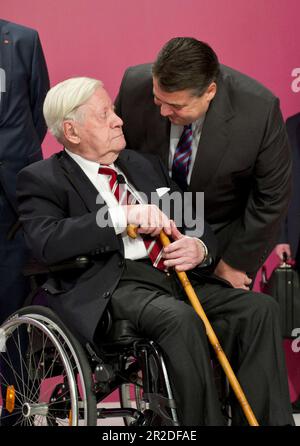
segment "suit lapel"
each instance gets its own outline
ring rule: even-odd
[[[133,159],[129,151],[125,150],[121,152],[115,164],[122,170],[126,176],[127,180],[133,185],[138,192],[142,192],[147,195],[148,203],[151,203],[151,194],[155,193],[157,185],[154,186],[149,175],[145,175],[145,166],[137,159]]]
[[[199,190],[199,177],[203,190],[218,171],[218,167],[225,155],[229,146],[230,136],[230,120],[234,115],[230,101],[221,77],[220,77],[217,83],[218,87],[217,93],[210,106],[205,119],[192,174],[190,186],[191,190]]]
[[[99,209],[99,206],[96,202],[98,194],[98,191],[76,162],[64,151],[62,151],[56,156],[66,176],[76,190],[78,194],[82,199],[86,206],[89,211],[92,212]]]
[[[66,176],[84,202],[88,210],[91,212],[99,209],[99,205],[96,201],[98,195],[98,191],[75,161],[64,151],[62,151],[56,156]],[[156,192],[156,187],[159,187],[159,184],[153,184],[153,181],[149,175],[145,175],[144,164],[134,157],[130,156],[130,151],[124,150],[119,156],[115,164],[117,165],[126,176],[127,180],[135,187],[138,192],[142,192],[146,194],[148,199],[149,204],[151,201],[151,194]]]
[[[149,152],[159,155],[165,165],[168,166],[169,158],[170,132],[170,122],[168,118],[165,118],[160,115],[159,108],[155,106],[153,102],[149,101],[149,103],[144,113],[145,113],[144,122],[148,123],[146,127],[146,146]]]

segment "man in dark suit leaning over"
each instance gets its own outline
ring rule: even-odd
[[[214,273],[228,281],[236,288],[248,289],[253,277],[265,260],[277,241],[281,221],[287,209],[290,190],[291,163],[285,128],[277,98],[258,82],[228,67],[219,64],[217,56],[207,44],[192,38],[179,37],[169,40],[162,49],[153,65],[147,64],[130,67],[125,73],[116,102],[116,111],[124,122],[124,134],[129,148],[145,152],[151,152],[159,155],[175,181],[194,193],[202,190],[205,194],[205,217],[218,237],[220,260]]]
[[[212,276],[210,272],[216,257],[215,237],[206,224],[201,239],[186,235],[184,226],[179,230],[173,221],[149,200],[151,193],[174,192],[179,189],[171,180],[159,160],[150,162],[142,155],[134,151],[124,149],[126,145],[122,129],[123,122],[115,113],[113,105],[101,82],[88,78],[74,78],[63,82],[51,89],[45,100],[44,113],[49,129],[65,147],[63,151],[22,170],[18,178],[18,195],[20,216],[29,245],[38,259],[47,265],[80,255],[90,255],[94,263],[87,271],[70,277],[70,273],[47,282],[49,304],[82,340],[97,341],[95,334],[105,308],[109,305],[114,319],[129,319],[138,331],[159,343],[164,353],[178,407],[181,422],[185,425],[219,425],[223,422],[212,374],[208,344],[203,323],[188,303],[177,281],[173,268],[188,272],[201,298],[202,303],[218,334],[228,356],[233,356],[237,375],[261,424],[270,425],[293,424],[278,317],[277,305],[271,297],[233,288],[226,282]],[[160,248],[154,256],[146,240],[154,241],[162,227],[173,240],[170,246],[162,251],[163,258],[158,262]],[[246,424],[240,409],[234,400],[233,405],[233,424]],[[130,222],[140,227],[137,240],[129,239],[125,229]],[[121,183],[131,192],[127,200],[121,202],[116,199]]]

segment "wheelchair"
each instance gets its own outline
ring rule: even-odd
[[[112,321],[108,311],[106,315],[106,332],[105,339],[99,347],[89,344],[81,345],[70,330],[51,309],[42,305],[36,305],[33,300],[33,305],[27,305],[10,316],[0,327],[0,361],[6,365],[5,377],[0,370],[0,379],[4,396],[1,420],[15,426],[90,426],[106,424],[113,418],[122,419],[125,426],[179,426],[175,401],[163,356],[158,346],[153,340],[145,339],[135,332],[130,321]],[[36,283],[36,278],[46,273],[42,268],[40,272],[36,269],[26,274]],[[111,397],[116,400],[116,392],[120,402],[113,405],[104,401]],[[79,257],[75,262],[75,268],[88,262]],[[60,270],[66,268],[65,264],[52,269]]]

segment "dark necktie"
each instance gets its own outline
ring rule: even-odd
[[[126,183],[121,185],[118,180],[118,176],[117,172],[113,169],[109,167],[102,165],[99,169],[98,173],[108,176],[109,183],[111,190],[115,196],[120,205],[133,204],[137,202],[136,198],[130,193],[126,187]],[[167,270],[163,263],[162,253],[163,251],[163,247],[161,243],[159,238],[148,237],[141,234],[149,257],[154,267],[163,270]]]
[[[191,158],[192,152],[192,124],[185,126],[175,151],[172,168],[172,178],[181,188],[184,192],[187,188],[187,179],[190,167]]]

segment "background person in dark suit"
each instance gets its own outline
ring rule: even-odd
[[[283,262],[283,254],[287,253],[287,260],[295,260],[295,267],[299,272],[300,268],[300,112],[287,118],[286,125],[289,140],[292,150],[293,167],[292,168],[292,194],[287,215],[284,221],[279,242],[276,246],[275,251],[280,262]],[[293,412],[300,413],[300,394],[297,400],[292,403]],[[297,312],[297,307],[292,309]],[[293,367],[297,367],[296,362]]]
[[[275,251],[280,261],[282,261],[284,252],[287,254],[288,258],[296,260],[296,267],[300,269],[300,251],[299,247],[300,237],[300,113],[299,113],[288,118],[286,122],[286,126],[289,140],[292,150],[293,167],[292,170],[292,194],[287,215],[283,225],[283,227],[280,239]]]
[[[42,158],[41,144],[47,131],[42,111],[43,102],[49,87],[48,73],[38,33],[34,30],[0,19],[0,67],[5,74],[5,87],[1,93],[0,108],[0,246],[0,323],[9,315],[21,306],[27,291],[21,272],[24,260],[25,251],[22,232],[18,232],[12,240],[7,240],[10,231],[18,220],[16,200],[16,177],[18,172],[27,165]]]
[[[27,165],[42,158],[41,144],[46,133],[46,126],[42,112],[42,105],[49,86],[48,73],[38,33],[34,30],[0,19],[0,65],[1,73],[0,122],[0,324],[4,321],[8,316],[21,307],[29,290],[28,281],[22,276],[22,270],[27,254],[22,231],[15,232],[18,226],[18,220],[16,200],[16,177],[18,172]],[[1,364],[1,369],[4,377],[5,373],[5,365]]]
[[[218,238],[220,260],[215,271],[217,275],[227,280],[235,287],[248,289],[253,276],[264,262],[278,239],[281,222],[287,209],[290,191],[291,159],[285,129],[277,98],[258,82],[228,67],[219,64],[216,54],[208,45],[193,38],[175,38],[167,42],[160,52],[154,65],[146,64],[129,68],[124,75],[116,102],[116,111],[124,122],[124,132],[128,147],[143,152],[157,153],[169,169],[169,173],[179,182],[175,161],[178,142],[185,126],[192,124],[192,147],[185,179],[187,190],[194,192],[205,191],[205,218],[210,223]]]
[[[18,176],[18,196],[20,216],[29,245],[38,259],[44,263],[50,264],[83,254],[91,256],[91,268],[80,274],[63,273],[49,280],[44,286],[48,293],[49,304],[72,330],[83,340],[99,342],[98,324],[106,307],[110,306],[114,319],[129,319],[138,331],[157,342],[164,352],[181,420],[184,425],[219,425],[223,423],[213,378],[208,345],[203,323],[186,300],[172,267],[188,272],[201,298],[201,302],[215,328],[225,351],[234,361],[236,373],[260,423],[264,425],[293,424],[281,338],[277,305],[271,297],[243,290],[234,289],[226,282],[210,274],[216,255],[215,236],[206,224],[201,239],[185,235],[185,226],[179,230],[159,208],[151,205],[151,194],[164,190],[171,193],[179,190],[159,160],[151,162],[135,151],[123,150],[126,144],[122,130],[122,120],[115,114],[113,104],[99,81],[87,78],[74,78],[61,83],[51,89],[46,97],[44,111],[49,129],[66,149],[48,159],[24,168]],[[153,267],[141,236],[157,236],[163,226],[174,241],[163,252],[164,267],[170,268],[169,273]],[[117,182],[110,183],[114,175],[101,173],[103,169],[113,169],[116,178],[122,176],[134,197],[145,193],[149,203],[119,205],[113,192]],[[232,403],[233,424],[246,424],[240,408],[235,398]],[[129,240],[126,229],[128,222],[140,226],[138,239]],[[105,216],[105,225],[100,225],[99,215]]]

